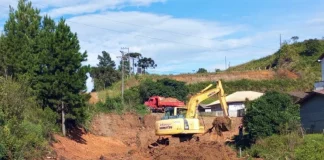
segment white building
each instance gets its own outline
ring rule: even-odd
[[[254,100],[262,96],[264,94],[263,93],[251,91],[240,91],[236,92],[227,96],[226,97],[226,101],[228,105],[228,112],[230,117],[240,117],[244,115],[245,109],[245,104],[244,104],[247,99],[250,101]],[[200,105],[199,110],[201,115],[208,115],[223,116],[223,112],[221,108],[219,100],[216,101],[206,105]]]

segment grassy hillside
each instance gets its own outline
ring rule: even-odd
[[[232,67],[227,70],[232,71],[242,71],[254,69],[270,69],[268,68],[276,69],[280,68],[289,70],[298,74],[303,78],[306,78],[312,81],[319,80],[320,76],[320,64],[316,62],[320,55],[324,53],[324,40],[311,39],[310,40],[306,40],[302,42],[299,42],[291,44],[287,44],[283,45],[281,49],[272,55],[256,60],[253,60],[247,63]]]
[[[307,41],[283,45],[281,49],[272,55],[240,65],[229,68],[228,70],[222,73],[223,74],[227,73],[228,75],[235,74],[238,72],[259,69],[272,69],[276,71],[281,70],[288,70],[299,75],[300,79],[294,79],[282,78],[279,73],[274,79],[262,80],[250,80],[244,79],[227,81],[223,80],[223,83],[226,94],[230,94],[236,91],[249,90],[264,92],[270,90],[275,90],[284,92],[297,91],[308,91],[312,89],[314,82],[320,80],[320,64],[316,62],[318,58],[324,51],[324,40],[310,40],[305,40]],[[125,89],[137,86],[145,79],[152,79],[154,80],[164,78],[169,78],[171,77],[177,79],[180,75],[176,76],[158,75],[140,75],[126,78],[125,83]],[[115,83],[106,90],[98,92],[99,100],[104,101],[108,97],[119,97],[121,94],[121,81]],[[187,85],[191,94],[193,94],[204,88],[209,84],[214,82],[207,78],[206,81]],[[204,103],[209,103],[217,99],[213,97],[203,102]],[[201,79],[202,75],[196,73],[196,77]],[[214,72],[209,74],[217,75]],[[233,73],[232,71],[237,71]]]

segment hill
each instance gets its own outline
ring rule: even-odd
[[[307,78],[311,81],[315,81],[319,80],[320,76],[320,64],[316,62],[320,55],[324,53],[324,40],[313,39],[309,39],[302,42],[298,42],[290,44],[284,44],[278,51],[273,54],[257,60],[253,60],[249,62],[236,66],[229,68],[228,71],[245,71],[253,69],[269,69],[271,68],[276,69],[280,68],[283,69],[288,70],[297,74],[303,78]]]
[[[180,81],[187,82],[190,94],[195,93],[209,84],[221,79],[227,94],[241,90],[253,90],[263,92],[270,90],[276,90],[284,92],[299,91],[308,91],[312,89],[314,82],[320,80],[320,64],[316,62],[318,58],[324,51],[324,40],[310,39],[302,42],[298,42],[291,44],[284,44],[281,49],[273,54],[260,59],[251,61],[237,66],[232,67],[225,71],[214,73],[192,74],[168,75],[139,75],[126,78],[125,83],[125,87],[126,89],[137,86],[143,81],[147,79],[151,79],[155,80],[164,78],[168,78]],[[103,101],[108,97],[116,97],[121,95],[121,82],[119,81],[108,88],[108,89],[98,92],[98,96],[101,101]],[[215,97],[207,101],[207,103],[216,99]]]

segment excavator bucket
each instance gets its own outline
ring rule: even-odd
[[[221,133],[227,131],[231,130],[231,124],[232,126],[231,122],[232,123],[230,118],[228,117],[216,117],[213,122],[212,124],[213,126],[209,129],[207,129],[209,130],[205,133],[212,132],[213,129],[215,129],[216,133],[220,136],[224,135]]]

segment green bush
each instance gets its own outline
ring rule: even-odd
[[[247,153],[253,157],[258,158],[262,158],[271,160],[276,159],[283,159],[281,160],[290,159],[295,159],[296,157],[295,152],[295,148],[299,146],[303,143],[303,139],[296,133],[290,133],[292,134],[282,135],[275,135],[268,137],[264,139],[260,139],[250,148],[252,149],[247,150]]]
[[[48,142],[51,137],[51,133],[55,131],[57,128],[55,124],[56,120],[56,114],[51,109],[47,108],[43,109],[37,106],[36,102],[34,97],[30,96],[29,89],[11,80],[5,80],[0,77],[0,140],[1,138],[0,147],[0,158],[5,159],[36,159],[42,157],[47,150]]]
[[[251,148],[245,151],[245,153],[255,158],[262,158],[267,160],[280,159],[284,160],[288,159],[305,160],[315,160],[324,159],[324,139],[323,135],[319,134],[313,134],[305,135],[305,137],[300,136],[297,132],[294,132],[289,134],[283,135],[274,135],[263,139],[259,139]]]
[[[315,160],[324,159],[324,136],[320,134],[312,134],[314,135],[309,135],[305,136],[305,139],[302,145],[298,146],[295,151],[296,157],[297,160]]]
[[[154,96],[173,97],[183,101],[185,101],[187,96],[189,92],[189,90],[185,84],[185,82],[182,82],[166,78],[162,79],[160,79],[155,82],[155,81],[148,79],[142,82],[139,87],[139,91],[141,99],[141,103],[142,103],[148,99],[149,97]]]
[[[255,100],[248,103],[247,108],[246,114],[243,120],[247,133],[248,131],[253,141],[259,138],[263,138],[274,134],[278,134],[283,132],[287,132],[294,131],[296,128],[300,118],[299,111],[299,106],[294,104],[290,96],[281,93],[275,92],[266,92],[263,96]]]

